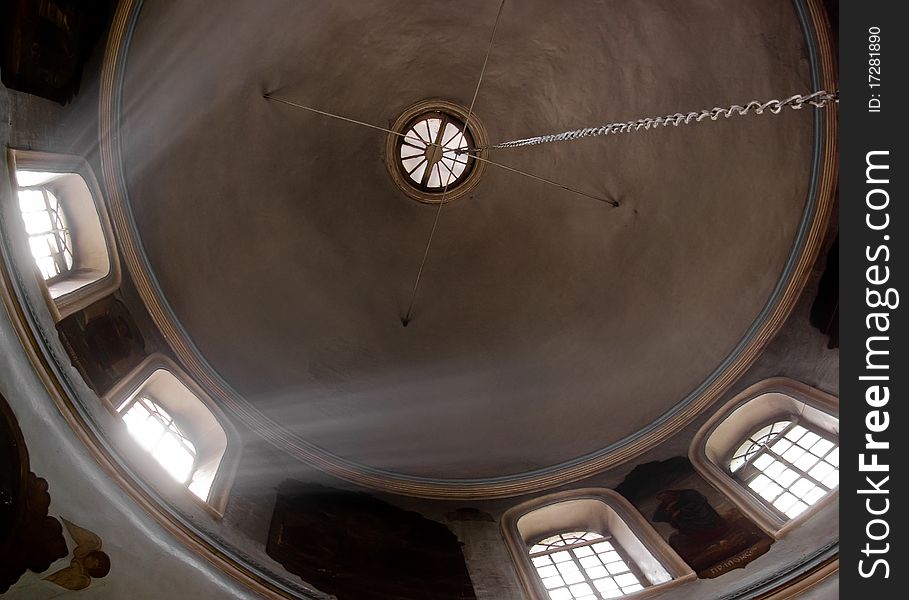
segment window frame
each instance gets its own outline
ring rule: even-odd
[[[830,440],[831,434],[815,426],[811,423],[797,416],[793,416],[785,427],[764,444],[735,471],[731,471],[731,465],[726,464],[732,476],[743,486],[748,487],[752,477],[744,477],[745,474],[756,476],[764,472],[753,464],[760,456],[767,455],[787,468],[797,473],[799,477],[808,480],[816,487],[826,492],[813,504],[807,505],[806,510],[818,503],[839,487],[829,488],[827,484],[818,479],[807,470],[800,467],[770,447],[774,443],[785,437],[788,432],[798,426],[833,444],[834,448],[839,448],[838,440]],[[788,521],[799,516],[790,518],[770,501],[756,494],[777,516]],[[760,425],[755,431],[782,421],[775,418],[771,422]],[[832,452],[832,447],[812,468],[821,462],[825,461],[826,454]],[[791,491],[791,485],[783,487],[784,491]],[[725,463],[731,462],[726,459]]]
[[[831,395],[794,380],[786,378],[771,378],[751,386],[725,404],[705,422],[694,437],[689,448],[689,458],[696,472],[725,495],[763,530],[775,539],[780,539],[825,508],[838,501],[839,485],[794,518],[788,518],[750,488],[730,470],[729,462],[734,453],[747,437],[766,425],[779,421],[786,420],[815,432],[839,446],[839,399]],[[730,431],[746,432],[732,439]]]
[[[613,540],[613,545],[622,549],[620,553],[638,577],[643,589],[622,597],[637,600],[660,594],[666,590],[697,578],[694,572],[630,503],[615,491],[603,488],[582,488],[539,497],[513,507],[504,513],[500,523],[502,534],[515,566],[524,591],[531,600],[549,600],[550,596],[545,588],[531,559],[530,548],[536,543],[555,534],[582,531],[595,532]],[[638,561],[632,558],[628,539],[632,539],[637,553],[644,552],[670,579],[655,583]],[[584,511],[594,511],[598,521],[610,521],[617,525],[614,531],[596,531],[597,527],[575,510],[583,503]]]
[[[588,572],[588,568],[581,563],[582,556],[578,556],[575,550],[581,548],[587,548],[600,543],[609,543],[612,550],[619,556],[636,580],[635,585],[640,585],[643,591],[652,585],[633,559],[627,553],[617,539],[608,532],[599,532],[585,531],[580,533],[597,535],[600,537],[593,539],[557,547],[533,553],[533,547],[543,541],[556,535],[563,536],[569,533],[579,533],[570,531],[565,531],[553,535],[549,535],[535,542],[528,542],[528,555],[532,563],[538,557],[547,556],[564,551],[569,552],[571,562],[575,564],[584,578],[584,582],[594,591],[595,595],[602,597],[594,582],[594,577]],[[534,564],[538,579],[543,580],[539,572],[540,567]],[[614,581],[615,577],[612,573],[608,573],[608,577]],[[600,553],[596,552],[598,558]]]
[[[169,357],[157,353],[149,356],[101,398],[105,406],[115,419],[116,425],[114,439],[118,448],[146,477],[160,491],[167,493],[173,498],[188,499],[195,504],[200,505],[215,518],[222,519],[239,462],[242,447],[241,436],[212,398]],[[189,488],[193,482],[192,476],[198,469],[200,463],[214,459],[211,452],[206,453],[203,441],[187,436],[196,449],[193,470],[185,483],[181,483],[172,477],[151,453],[142,448],[127,428],[122,416],[143,393],[150,380],[159,371],[164,371],[175,379],[207,412],[224,434],[225,441],[206,499],[200,497]],[[152,394],[151,402],[162,407],[174,421],[178,429],[185,434],[188,428],[184,418],[178,417],[174,408]]]
[[[162,426],[163,430],[155,445],[156,448],[166,435],[177,438],[180,444],[185,447],[188,452],[192,457],[192,461],[186,481],[178,482],[187,486],[199,464],[199,456],[195,444],[191,439],[191,436],[185,433],[175,418],[158,402],[148,394],[137,393],[129,400],[118,408],[119,417],[125,422],[128,414],[138,405],[142,406],[150,416],[156,418]],[[154,448],[148,452],[154,457]]]
[[[91,166],[82,156],[8,148],[8,153],[12,197],[17,203],[16,211],[22,223],[21,210],[18,206],[18,193],[20,189],[50,189],[58,201],[70,233],[74,263],[67,271],[45,280],[35,264],[29,248],[27,253],[38,281],[56,322],[114,293],[120,287],[122,276],[119,255],[105,199]],[[54,189],[53,182],[31,186],[19,186],[17,171],[36,171],[58,173],[62,176],[72,175],[81,178],[90,199],[81,194],[66,194]],[[95,276],[96,268],[88,268],[80,256],[95,255],[103,251],[106,256],[107,273]],[[21,229],[26,245],[29,237],[23,225]],[[55,288],[64,290],[54,294]],[[93,225],[84,227],[89,220]],[[85,252],[87,246],[93,250]]]
[[[32,238],[38,235],[52,234],[61,248],[54,255],[65,255],[65,249],[69,251],[71,264],[60,272],[58,263],[56,266],[58,273],[44,279],[46,283],[50,285],[67,277],[74,267],[75,263],[75,245],[72,239],[72,234],[63,202],[53,193],[49,190],[47,185],[38,184],[30,186],[17,185],[17,194],[23,191],[32,191],[41,193],[46,207],[40,211],[29,211],[33,212],[46,212],[49,216],[53,214],[61,227],[54,226],[51,230],[37,234],[26,232],[30,244]],[[53,197],[57,205],[56,209],[51,206],[51,201],[49,197]],[[25,215],[20,206],[20,214]],[[61,237],[65,238],[62,242]]]

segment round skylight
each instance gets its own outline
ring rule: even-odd
[[[443,100],[425,100],[411,107],[398,117],[393,126],[394,134],[389,134],[386,149],[386,161],[391,176],[400,189],[410,197],[425,203],[435,203],[452,200],[466,193],[476,184],[485,166],[485,150],[476,150],[487,143],[485,131],[476,114],[471,114],[467,125],[468,110],[460,105]]]
[[[466,175],[470,158],[465,151],[472,146],[469,132],[465,130],[464,124],[454,116],[440,112],[434,112],[420,117],[412,124],[401,139],[399,154],[402,168],[412,183],[426,190],[439,190],[455,188]]]

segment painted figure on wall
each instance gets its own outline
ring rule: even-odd
[[[60,522],[48,514],[50,499],[47,481],[30,471],[28,453],[15,417],[5,399],[0,396],[0,473],[0,594],[4,593],[28,570],[38,573],[48,569],[54,561],[67,555],[68,551]]]
[[[48,514],[51,498],[47,481],[31,472],[27,449],[14,414],[4,398],[0,395],[0,596],[20,580],[27,571],[43,574],[58,560],[67,556],[69,552],[60,521]],[[67,589],[78,590],[89,586],[92,579],[106,576],[110,570],[110,558],[101,548],[101,539],[95,534],[66,520],[62,519],[76,546],[69,566],[58,570],[44,579]]]
[[[86,381],[100,395],[106,393],[115,383],[123,378],[148,355],[144,338],[124,303],[115,298],[106,298],[89,307],[64,319],[57,326],[64,344],[71,359]]]
[[[630,500],[687,563],[703,578],[714,578],[732,569],[743,567],[768,550],[773,541],[742,513],[726,498],[706,483],[694,470],[687,458],[679,457],[665,461],[649,463],[636,467],[616,490]]]
[[[66,589],[73,590],[80,590],[89,586],[93,578],[102,578],[109,573],[111,564],[109,556],[101,550],[102,542],[99,536],[92,532],[76,525],[65,519],[62,520],[76,545],[73,556],[69,566],[55,572],[44,579]]]

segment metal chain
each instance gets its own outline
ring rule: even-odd
[[[698,112],[677,113],[659,117],[644,118],[634,121],[611,123],[596,127],[585,128],[505,142],[472,150],[511,148],[574,140],[589,137],[631,132],[663,126],[686,124],[703,121],[708,118],[715,121],[721,116],[728,118],[734,115],[744,116],[751,112],[759,115],[768,110],[774,114],[778,114],[786,107],[796,110],[802,109],[807,104],[821,109],[831,102],[835,103],[839,101],[839,92],[830,92],[823,90],[805,95],[794,95],[784,100],[773,99],[765,102],[753,100],[744,106],[735,104],[727,108],[716,107]]]

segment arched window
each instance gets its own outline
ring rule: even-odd
[[[239,456],[239,436],[209,396],[169,359],[160,355],[151,355],[104,397],[110,407],[123,422],[127,435],[122,437],[121,448],[153,482],[161,482],[161,490],[173,489],[173,484],[164,480],[174,481],[219,514],[223,511]]]
[[[611,536],[588,531],[562,533],[547,537],[532,545],[529,551],[530,557],[540,579],[552,600],[584,600],[620,597],[643,589],[642,581],[646,581],[619,545]]]
[[[821,432],[813,431],[793,421],[783,420],[762,427],[747,438],[735,452],[729,463],[729,469],[739,480],[778,512],[788,518],[795,518],[838,486],[838,445]]]
[[[691,568],[678,557],[662,538],[626,500],[611,490],[601,489],[580,489],[532,500],[507,511],[502,520],[503,533],[529,597],[535,600],[598,600],[628,596],[641,598],[663,591],[667,586],[696,578]]]
[[[82,157],[11,149],[8,154],[13,170],[25,241],[49,297],[53,315],[59,320],[114,292],[120,285],[120,268],[110,223],[99,187],[88,163]]]
[[[31,171],[17,171],[19,206],[29,240],[30,250],[44,280],[49,283],[72,270],[74,260],[72,238],[63,207],[51,188],[42,185],[58,176],[54,173]]]
[[[137,442],[157,460],[174,479],[181,483],[189,483],[195,470],[197,454],[195,446],[170,415],[158,404],[146,396],[136,396],[133,401],[119,409],[130,433]],[[207,491],[197,490],[194,493],[203,499],[207,499]]]
[[[740,509],[771,535],[779,538],[838,494],[838,402],[836,398],[792,380],[778,378],[765,381],[753,386],[719,410],[701,429],[693,440],[689,456],[696,470],[734,501]]]

